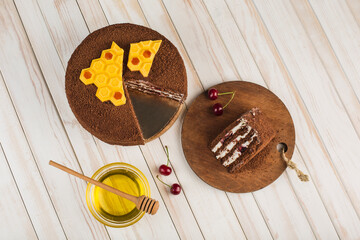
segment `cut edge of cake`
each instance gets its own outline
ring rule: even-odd
[[[262,150],[268,145],[270,141],[274,138],[276,133],[267,117],[261,112],[259,108],[254,108],[242,115],[221,132],[210,144],[210,149],[214,154],[216,159],[231,173],[237,172]]]
[[[177,101],[181,103],[184,101],[184,94],[175,92],[161,88],[149,82],[144,80],[139,80],[131,79],[125,81],[125,84],[128,88],[142,92],[146,94],[155,95],[159,95],[157,96],[168,98]]]

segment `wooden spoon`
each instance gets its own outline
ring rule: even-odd
[[[128,194],[110,186],[95,180],[79,173],[62,165],[51,160],[50,159],[49,164],[74,176],[84,180],[101,188],[113,193],[126,199],[133,202],[136,206],[136,208],[152,215],[156,214],[157,211],[159,207],[159,202],[144,195],[138,197]]]

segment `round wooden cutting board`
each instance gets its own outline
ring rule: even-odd
[[[224,111],[223,115],[219,116],[215,116],[212,111],[212,107],[216,102],[225,105],[232,95],[226,95],[220,96],[215,100],[210,100],[205,92],[197,97],[188,110],[185,117],[182,129],[182,145],[185,156],[190,166],[197,175],[204,181],[210,185],[221,190],[238,193],[244,193],[258,190],[267,186],[277,179],[286,169],[286,163],[281,159],[280,154],[277,150],[277,144],[281,143],[285,143],[288,148],[286,156],[291,159],[294,149],[295,143],[295,131],[292,119],[286,107],[283,103],[277,96],[267,89],[259,85],[248,82],[241,81],[225,82],[214,87],[220,92],[237,91],[233,100]],[[215,157],[209,148],[210,142],[224,129],[244,113],[254,107],[259,107],[262,112],[270,119],[272,127],[277,131],[275,138],[259,153],[247,164],[243,167],[239,173],[230,174]]]

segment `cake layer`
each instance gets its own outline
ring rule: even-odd
[[[220,161],[223,166],[227,168],[230,173],[237,172],[270,142],[275,136],[275,132],[266,116],[257,108],[253,108],[248,112],[244,114],[226,128],[211,142],[210,147],[216,158]]]
[[[226,145],[224,149],[225,149],[222,153],[222,155],[216,155],[216,158],[220,160],[223,165],[227,167],[228,166],[233,163],[236,159],[235,160],[231,160],[231,158],[236,150],[240,151],[240,155],[245,150],[247,149],[247,151],[252,149],[250,147],[254,147],[253,143],[258,144],[260,143],[260,140],[258,136],[258,132],[254,129],[253,129],[249,126],[247,126],[248,131],[246,131],[244,135],[239,135],[228,145]],[[230,148],[230,150],[228,146],[232,147]]]
[[[149,82],[142,80],[127,80],[125,84],[126,84],[127,87],[144,93],[161,96],[161,97],[165,97],[176,101],[183,102],[184,98],[184,94],[173,92],[172,91],[161,88]]]
[[[251,127],[247,125],[248,126],[243,126],[239,131],[230,137],[226,139],[223,143],[222,147],[221,147],[215,152],[214,152],[217,159],[219,159],[223,158],[234,149],[234,148],[240,141],[245,139],[250,133],[252,130],[252,128]]]

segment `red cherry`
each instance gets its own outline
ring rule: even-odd
[[[166,176],[170,175],[172,171],[171,167],[169,167],[170,160],[169,157],[169,151],[167,146],[165,146],[166,153],[167,157],[167,165],[163,164],[159,167],[159,171],[162,175]]]
[[[223,114],[223,108],[221,104],[219,103],[217,103],[213,105],[213,111],[215,115],[219,116]]]
[[[214,88],[212,88],[208,90],[208,97],[212,100],[216,100],[218,97],[218,90]]]
[[[156,178],[163,184],[170,188],[170,192],[175,195],[176,195],[180,194],[181,190],[181,186],[179,184],[175,183],[171,185],[171,186],[162,181],[159,177],[159,175],[157,175]]]
[[[172,172],[172,170],[169,166],[162,164],[159,168],[160,175],[161,174],[165,176],[167,176],[171,174]]]
[[[179,184],[175,183],[171,186],[170,192],[175,195],[176,195],[180,194],[181,190],[181,186]]]
[[[217,95],[221,95],[232,94],[231,98],[230,99],[225,105],[224,107],[219,103],[214,104],[213,107],[213,111],[216,116],[219,116],[223,114],[223,111],[229,104],[233,99],[235,95],[235,92],[227,92],[225,93],[220,93]]]

